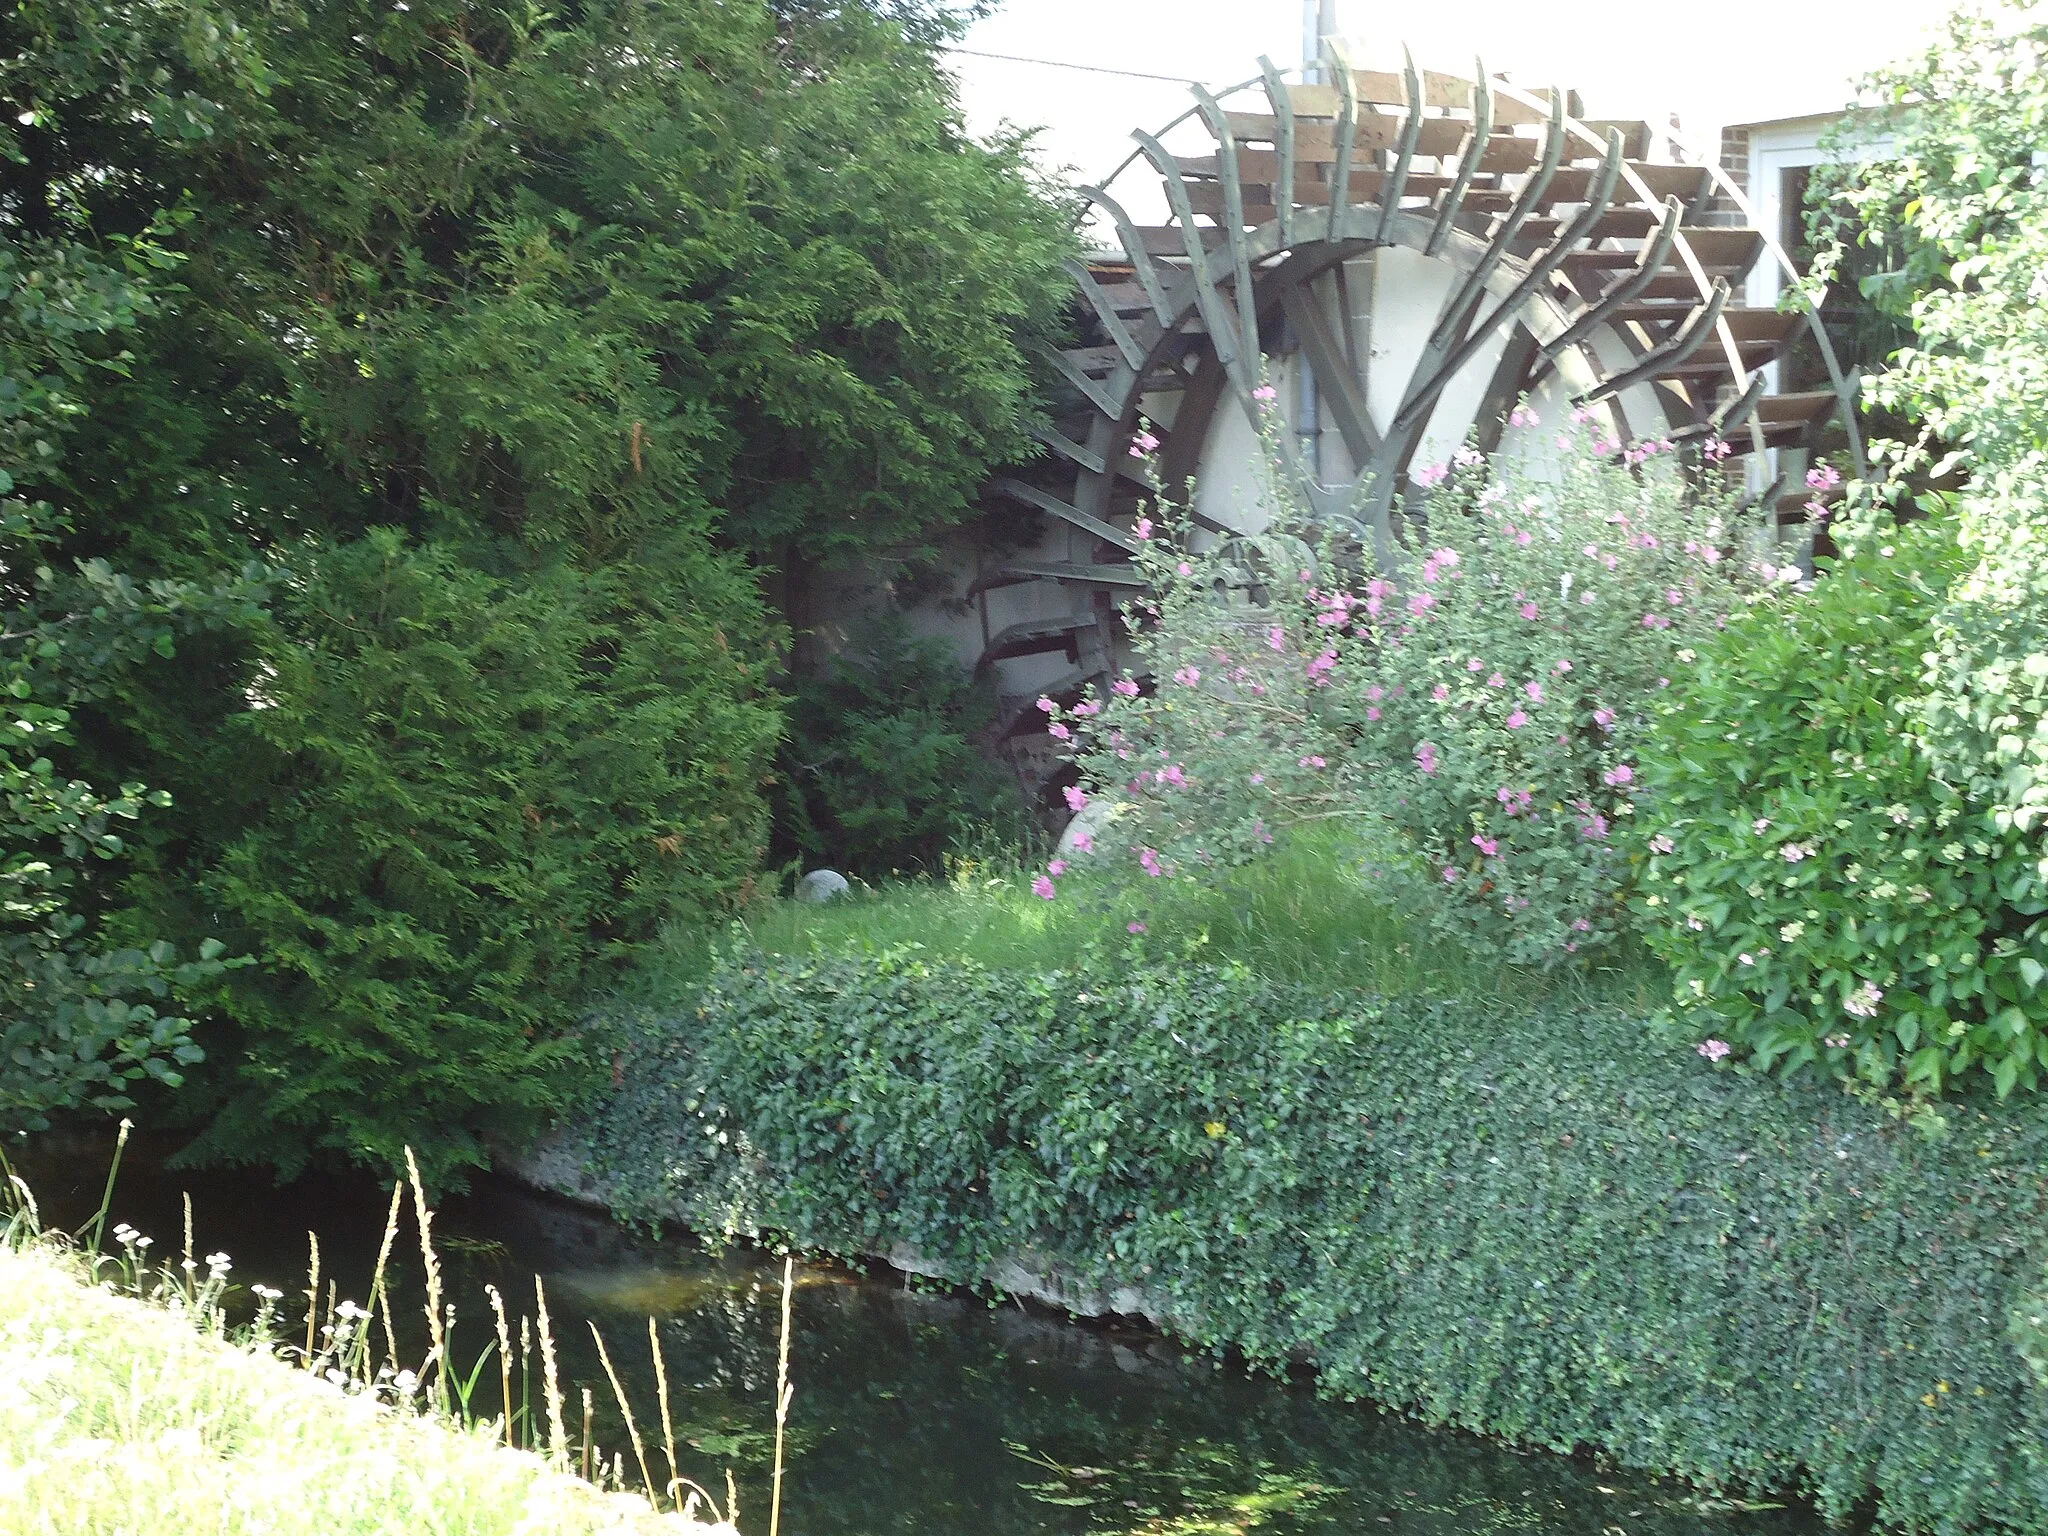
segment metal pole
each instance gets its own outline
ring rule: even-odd
[[[1321,413],[1319,393],[1313,371],[1307,366],[1305,354],[1296,346],[1298,374],[1296,434],[1300,442],[1303,460],[1315,480],[1321,481]],[[1324,83],[1321,59],[1325,40],[1336,36],[1336,0],[1302,0],[1302,79],[1310,84]],[[1312,289],[1305,296],[1311,304],[1316,300]],[[1289,188],[1282,195],[1292,195]]]

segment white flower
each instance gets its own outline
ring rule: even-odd
[[[1804,923],[1796,920],[1782,925],[1779,931],[1782,942],[1789,943],[1796,942],[1802,935],[1805,930]]]
[[[205,1261],[211,1277],[217,1279],[227,1274],[232,1268],[230,1256],[224,1252],[217,1252],[206,1256]]]

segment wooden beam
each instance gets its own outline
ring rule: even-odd
[[[1027,483],[1003,477],[996,482],[995,489],[1003,494],[1048,513],[1093,536],[1135,555],[1141,550],[1141,541],[1130,535]]]

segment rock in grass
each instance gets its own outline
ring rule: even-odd
[[[851,889],[845,876],[831,870],[816,870],[805,875],[796,883],[795,900],[816,904],[826,903],[846,894]]]

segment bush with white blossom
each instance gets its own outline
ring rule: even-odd
[[[1762,593],[1706,645],[1669,693],[1640,768],[1648,803],[1635,835],[1647,862],[1642,888],[1648,942],[1673,968],[1679,1011],[1696,1036],[1724,1036],[1760,1067],[1792,1070],[1809,1064],[1869,1083],[1938,1091],[1954,1078],[1988,1074],[2000,1094],[2035,1084],[2048,1053],[2048,922],[2024,834],[2000,833],[1960,789],[1942,781],[1900,709],[1912,695],[1947,592],[1963,562],[1951,527],[1898,529],[1830,570],[1811,589]]]
[[[1362,547],[1326,537],[1313,549],[1278,473],[1270,490],[1278,533],[1198,552],[1190,528],[1139,526],[1153,598],[1135,640],[1150,685],[1128,678],[1071,709],[1041,701],[1084,773],[1070,805],[1106,792],[1124,803],[1114,831],[1142,878],[1201,878],[1210,868],[1250,858],[1288,829],[1336,820],[1360,827],[1387,889],[1445,935],[1488,944],[1513,963],[1556,963],[1609,942],[1624,923],[1631,870],[1615,834],[1637,812],[1639,754],[1658,694],[1735,606],[1743,575],[1722,477],[1686,472],[1670,442],[1612,443],[1582,421],[1540,462],[1468,451],[1417,476],[1429,489],[1424,517],[1409,524],[1395,572],[1384,575]],[[1064,866],[1055,861],[1037,889],[1055,900]]]

